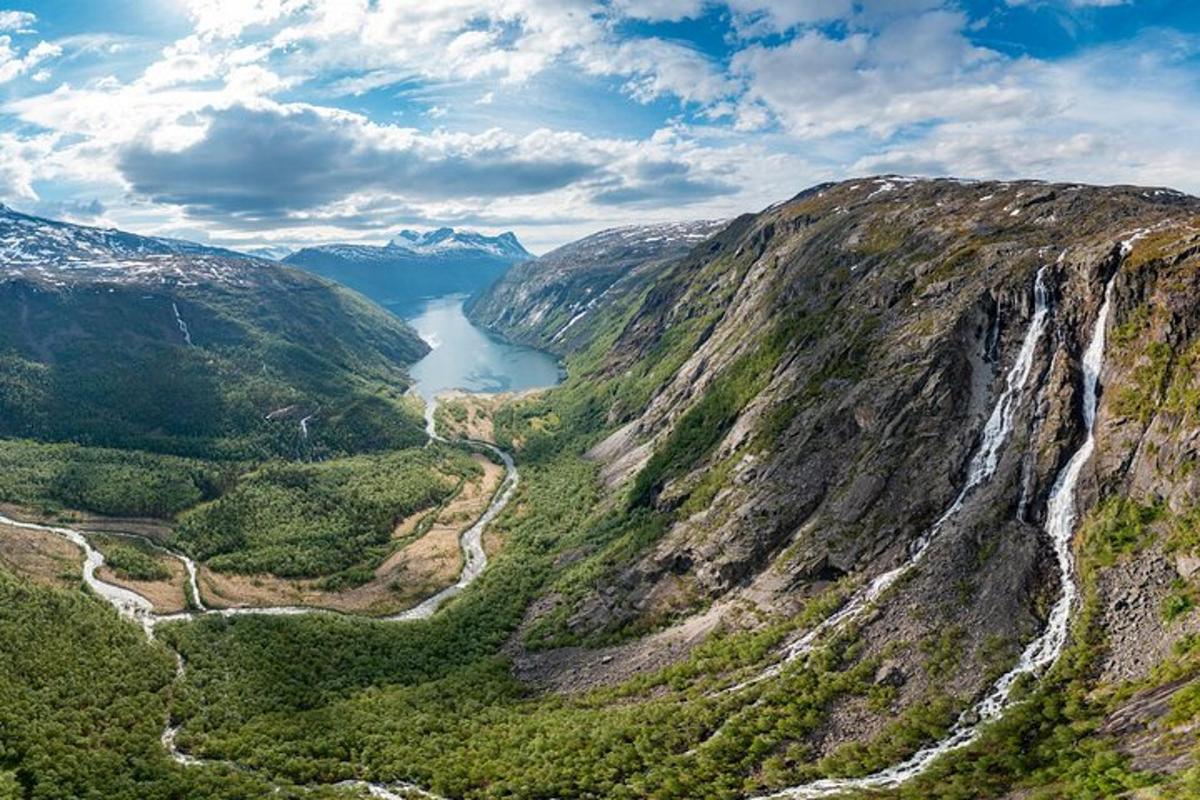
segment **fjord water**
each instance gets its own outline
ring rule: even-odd
[[[561,374],[557,360],[549,354],[527,347],[505,343],[491,336],[473,324],[465,315],[462,305],[467,295],[455,294],[430,299],[407,321],[432,348],[431,352],[409,369],[417,392],[429,400],[439,392],[454,389],[486,393],[516,391],[553,386],[559,382]]]

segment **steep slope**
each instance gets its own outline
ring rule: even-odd
[[[698,221],[624,227],[602,231],[557,249],[533,261],[515,266],[502,278],[466,304],[466,312],[473,321],[513,341],[564,355],[577,349],[593,337],[595,330],[603,326],[594,310],[616,308],[654,281],[658,271],[727,224],[723,221]]]
[[[285,263],[306,269],[355,289],[401,316],[406,316],[418,308],[423,298],[451,294],[474,294],[504,274],[511,265],[533,258],[510,232],[493,237],[477,233],[442,228],[424,233],[408,230],[402,231],[385,246],[334,244],[303,248],[283,259]]]
[[[658,527],[582,549],[525,620],[526,646],[550,651],[518,658],[526,675],[556,685],[576,686],[618,679],[640,652],[638,643],[580,660],[558,646],[620,642],[689,618],[715,602],[719,617],[748,606],[768,614],[791,614],[831,590],[845,613],[782,651],[800,658],[821,642],[848,635],[861,644],[854,661],[886,661],[892,713],[948,699],[950,708],[966,708],[1042,629],[1062,583],[1050,545],[1046,504],[1061,470],[1086,438],[1079,364],[1098,324],[1113,340],[1103,355],[1094,455],[1081,459],[1077,501],[1081,515],[1103,498],[1122,551],[1146,548],[1123,573],[1103,573],[1099,596],[1111,643],[1096,669],[1144,680],[1191,628],[1150,623],[1165,601],[1191,612],[1189,524],[1198,488],[1188,468],[1197,434],[1190,364],[1200,305],[1194,293],[1200,201],[1167,190],[909,180],[889,176],[815,188],[756,216],[743,218],[665,269],[645,296],[615,300],[607,327],[573,363],[578,378],[558,394],[516,409],[513,442],[535,451],[561,432],[525,429],[520,420],[576,419],[607,435],[589,451],[624,514],[650,513]],[[808,743],[820,755],[882,734],[886,720],[852,699],[832,705],[829,720]],[[1045,332],[1033,338],[1036,275],[1045,286]],[[1017,388],[1007,392],[1021,350],[1029,360]],[[952,661],[952,672],[930,663],[935,653]],[[1140,625],[1121,618],[1129,606],[1137,606]],[[521,335],[539,336],[539,324],[524,322]],[[973,478],[981,456],[989,463],[982,479]],[[1112,307],[1099,314],[1112,278]],[[661,652],[672,639],[647,639]]]
[[[420,420],[397,402],[407,383],[403,368],[428,350],[407,326],[354,295],[318,278],[268,262],[201,246],[49,221],[5,211],[0,221],[0,435],[223,458],[346,451],[420,442]]]
[[[1162,189],[911,180],[886,176],[817,187],[775,207],[733,221],[629,294],[609,293],[588,312],[589,337],[566,357],[571,378],[559,388],[494,406],[472,420],[516,453],[522,478],[511,503],[483,536],[489,568],[438,613],[416,625],[371,622],[340,615],[209,617],[157,630],[188,666],[172,690],[172,747],[281,783],[415,783],[443,797],[679,798],[858,797],[945,798],[1196,797],[1200,674],[1196,451],[1200,427],[1195,355],[1200,348],[1200,200]]]
[[[103,266],[118,267],[156,256],[206,256],[242,258],[241,254],[229,250],[176,239],[142,236],[113,229],[104,229],[51,220],[21,213],[0,203],[0,263],[9,269],[20,267],[35,270],[45,270],[47,274],[73,267],[92,269]]]

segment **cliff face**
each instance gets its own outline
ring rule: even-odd
[[[1085,551],[1111,527],[1104,518],[1140,510],[1139,540],[1106,555],[1095,589],[1108,644],[1100,671],[1115,678],[1143,678],[1196,623],[1168,621],[1161,610],[1174,594],[1190,610],[1197,480],[1193,466],[1200,441],[1200,392],[1194,387],[1200,308],[1200,201],[1163,189],[879,178],[814,188],[760,214],[737,219],[683,257],[657,266],[640,293],[568,292],[562,279],[536,275],[526,285],[553,284],[560,292],[535,315],[513,314],[497,328],[510,337],[545,344],[545,319],[563,319],[586,298],[600,296],[587,311],[604,324],[581,330],[603,344],[576,362],[587,380],[611,382],[605,422],[617,429],[591,449],[617,505],[652,510],[668,519],[663,534],[632,560],[591,571],[600,578],[561,580],[526,621],[547,642],[601,643],[695,619],[700,610],[737,617],[749,609],[789,615],[834,586],[845,597],[896,567],[903,573],[857,622],[867,654],[886,655],[903,681],[897,708],[939,690],[974,695],[1041,630],[1062,582],[1046,532],[1046,502],[1060,470],[1084,440],[1081,362],[1112,280],[1094,456],[1083,465],[1077,503],[1081,517],[1093,512],[1074,544]],[[960,667],[937,688],[920,665],[938,637],[953,639]],[[1004,430],[987,477],[971,484],[991,416],[1003,398]],[[866,736],[874,725],[848,709],[825,735],[827,746]],[[1044,328],[1033,332],[1038,274],[1044,287]],[[548,653],[522,663],[534,676],[555,660]],[[626,389],[641,378],[653,388],[641,394]]]

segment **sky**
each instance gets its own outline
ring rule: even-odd
[[[383,243],[399,229],[453,226],[495,233],[511,229],[535,253],[606,227],[651,221],[727,217],[784,200],[815,183],[878,173],[1156,185],[1200,194],[1200,3],[1190,0],[294,0],[26,0],[10,6],[0,0],[0,201],[29,213],[243,248],[338,241]]]

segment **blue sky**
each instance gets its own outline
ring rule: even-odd
[[[1165,185],[1200,193],[1200,3],[1171,0],[325,0],[40,0],[0,8],[0,201],[34,213],[245,247],[323,241],[385,241],[397,228],[451,225],[497,231],[512,229],[535,252],[616,223],[734,215],[786,198],[815,182],[881,172]]]

